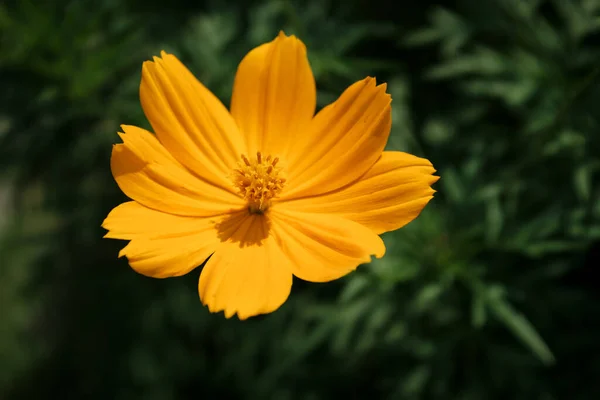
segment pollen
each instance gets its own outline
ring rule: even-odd
[[[234,169],[233,180],[234,184],[238,189],[241,196],[247,201],[249,211],[252,213],[262,214],[270,207],[272,199],[276,198],[280,193],[286,181],[281,175],[281,167],[277,166],[279,159],[278,157],[272,158],[271,156],[263,157],[262,152],[257,152],[255,159],[250,159],[244,155],[241,155],[241,160],[238,164],[238,168]]]

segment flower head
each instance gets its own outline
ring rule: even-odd
[[[316,87],[303,42],[281,32],[277,38],[252,50],[240,63],[235,80],[230,111],[186,69],[175,56],[162,52],[161,57],[144,63],[140,90],[141,104],[155,134],[134,126],[122,126],[122,143],[113,147],[111,169],[118,186],[132,200],[114,208],[103,223],[107,237],[130,241],[118,255],[127,257],[131,267],[141,274],[158,278],[181,276],[206,262],[200,275],[199,290],[201,301],[213,312],[224,311],[227,318],[237,314],[240,319],[274,311],[284,303],[290,292],[293,276],[312,282],[330,281],[344,276],[375,256],[382,257],[386,249],[379,234],[400,228],[415,219],[433,195],[434,169],[428,160],[400,152],[384,151],[391,127],[391,99],[384,84],[379,85],[370,77],[353,84],[334,102],[316,114]]]

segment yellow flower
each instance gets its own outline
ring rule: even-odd
[[[173,55],[162,52],[160,57],[143,64],[140,91],[141,104],[155,134],[134,126],[122,126],[122,144],[114,145],[111,160],[112,173],[121,190],[133,200],[113,208],[102,225],[108,232],[105,237],[131,241],[118,255],[127,257],[131,267],[140,274],[157,278],[181,276],[207,261],[200,275],[199,290],[201,301],[213,312],[224,311],[227,318],[237,314],[240,319],[274,311],[284,303],[290,293],[293,275],[306,281],[325,282],[340,278],[371,260],[371,255],[382,258],[386,248],[378,234],[400,228],[414,219],[433,196],[434,169],[428,160],[400,152],[383,151],[391,128],[391,98],[384,83],[377,86],[374,78],[369,77],[352,85],[333,103],[316,114],[316,87],[304,45],[298,38],[280,33],[277,38],[252,50],[240,63],[235,80],[230,111]]]

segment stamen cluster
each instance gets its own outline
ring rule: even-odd
[[[239,168],[234,170],[234,184],[238,189],[241,196],[247,201],[250,212],[255,213],[262,213],[267,210],[271,203],[272,199],[278,196],[282,189],[286,180],[280,176],[281,168],[277,166],[279,159],[278,157],[272,158],[269,154],[266,158],[262,156],[261,152],[257,152],[256,159],[251,159],[241,154],[242,162],[238,163]]]

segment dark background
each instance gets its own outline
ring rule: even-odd
[[[228,1],[138,0],[66,1],[3,0],[0,4],[0,236],[0,399],[175,399],[198,398],[281,399],[380,398],[384,399],[545,400],[600,399],[600,321],[597,265],[600,257],[600,0],[471,0],[438,2],[381,0],[313,1],[278,0]],[[334,100],[346,86],[370,74],[387,83],[393,98],[393,128],[389,148],[428,157],[439,172],[438,193],[418,219],[396,233],[386,234],[387,256],[332,284],[307,284],[296,279],[290,300],[276,313],[243,322],[208,313],[197,298],[198,269],[184,278],[155,280],[134,273],[117,254],[124,242],[103,239],[100,224],[110,210],[125,199],[112,179],[108,160],[121,123],[147,126],[138,99],[141,63],[164,49],[175,54],[228,105],[236,66],[250,48],[274,38],[280,29],[298,35],[307,45],[319,89],[319,106]]]

